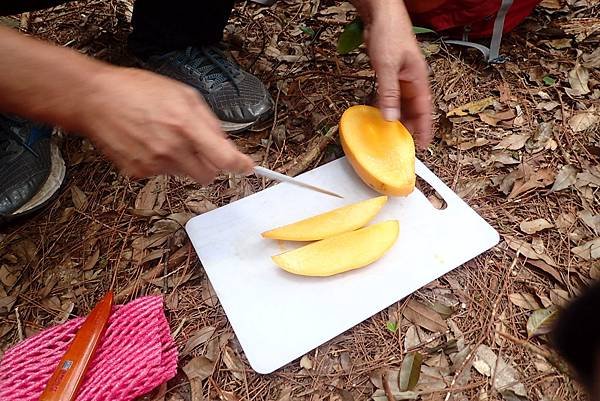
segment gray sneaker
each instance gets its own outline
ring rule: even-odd
[[[189,47],[184,50],[173,51],[159,56],[152,56],[142,63],[145,68],[185,83],[196,88],[201,94],[217,116],[221,120],[223,129],[229,132],[239,132],[267,119],[272,115],[274,102],[263,83],[255,76],[241,69],[241,67],[224,55],[222,51],[212,45],[207,47]]]

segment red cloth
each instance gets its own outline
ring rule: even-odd
[[[170,329],[164,314],[162,298],[154,296],[140,298],[125,305],[114,308],[104,335],[93,359],[77,397],[77,401],[129,401],[149,392],[175,375],[177,364],[177,350],[170,333]],[[50,377],[77,331],[83,323],[84,318],[77,318],[44,331],[24,341],[8,351],[0,363],[0,401],[37,401]]]
[[[465,26],[469,25],[471,29],[469,36],[474,38],[491,36],[496,14],[500,7],[502,0],[446,0],[444,3],[429,11],[421,13],[411,13],[411,19],[416,26],[427,26],[437,31],[441,31],[460,36]],[[512,5],[507,14],[504,25],[504,32],[508,32],[513,29],[527,17],[541,0],[514,0]]]

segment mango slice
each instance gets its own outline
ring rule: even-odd
[[[349,231],[355,230],[364,226],[375,217],[388,200],[387,195],[374,198],[349,205],[293,223],[267,231],[261,234],[263,237],[280,240],[299,241],[310,241],[319,240],[337,235]]]
[[[377,108],[368,106],[352,106],[343,113],[339,127],[342,146],[349,161],[360,178],[370,187],[380,193],[392,196],[407,196],[414,190],[415,182],[415,149],[412,136],[404,126],[398,121],[391,122],[385,121]]]
[[[399,232],[399,222],[395,220],[389,220],[354,231],[343,233],[272,257],[273,261],[280,267],[290,273],[307,276],[329,276],[366,266],[374,262],[380,258],[390,249],[397,239]]]

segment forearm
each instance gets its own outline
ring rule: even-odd
[[[94,93],[93,84],[93,77],[106,69],[111,68],[103,63],[84,56],[72,50],[52,45],[20,34],[11,29],[0,27],[0,99],[0,112],[10,112],[26,117],[53,124],[72,130],[78,130],[86,99]]]

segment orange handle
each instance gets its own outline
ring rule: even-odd
[[[86,371],[106,327],[111,311],[113,303],[113,293],[109,291],[95,307],[88,316],[79,330],[65,353],[47,384],[40,398],[40,401],[75,401],[77,392],[83,380]]]

